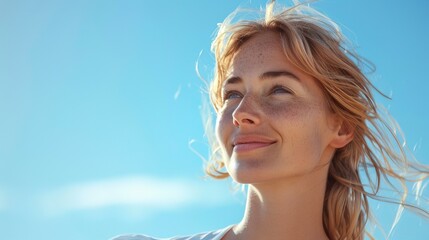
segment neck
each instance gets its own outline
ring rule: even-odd
[[[239,240],[244,239],[248,240],[265,239],[302,239],[315,240],[328,239],[324,230],[322,217],[323,211],[323,202],[326,184],[327,169],[325,167],[306,175],[278,181],[266,183],[253,184],[249,185],[245,214],[241,222],[233,228],[225,238]]]

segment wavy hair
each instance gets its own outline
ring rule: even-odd
[[[378,91],[363,73],[365,68],[373,69],[372,65],[347,48],[348,44],[336,24],[326,17],[306,5],[297,4],[289,8],[278,9],[274,1],[270,1],[259,19],[232,21],[236,18],[237,10],[228,16],[220,25],[216,36],[212,44],[212,51],[215,56],[215,67],[214,78],[210,86],[210,99],[216,113],[222,105],[221,87],[228,69],[234,56],[246,41],[261,32],[271,31],[279,34],[283,45],[284,53],[288,60],[302,71],[316,79],[319,83],[331,111],[339,115],[354,133],[354,139],[344,147],[337,150],[330,163],[324,201],[323,218],[324,229],[329,239],[363,239],[365,232],[372,239],[371,234],[364,229],[367,222],[371,218],[368,197],[387,202],[394,202],[402,207],[411,207],[429,219],[428,211],[406,202],[408,191],[407,183],[412,182],[421,187],[421,182],[429,176],[429,167],[418,163],[410,155],[401,142],[403,138],[399,127],[391,117],[378,108],[374,100],[372,91]],[[207,175],[218,179],[227,178],[229,174],[224,169],[223,157],[219,150],[219,142],[212,141],[212,154],[206,168]],[[397,198],[380,196],[381,184],[399,194]]]

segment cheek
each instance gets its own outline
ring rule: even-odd
[[[226,148],[225,147],[227,143],[227,139],[230,133],[233,126],[232,121],[232,111],[223,110],[217,114],[216,125],[215,129],[216,131],[216,136],[222,148]]]
[[[295,99],[287,102],[283,102],[279,104],[266,104],[264,107],[264,113],[271,121],[277,131],[279,131],[284,141],[290,143],[294,150],[305,149],[311,146],[315,148],[321,144],[323,128],[325,122],[323,108],[319,103],[307,102],[299,99]]]
[[[261,103],[261,109],[263,109],[264,115],[269,119],[279,122],[283,124],[291,123],[296,120],[300,118],[300,116],[304,114],[305,110],[302,108],[306,108],[305,107],[302,101],[296,100],[291,100],[286,102],[284,101],[279,102],[273,101],[265,101]]]

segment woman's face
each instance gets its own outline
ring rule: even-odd
[[[255,36],[242,45],[234,57],[222,87],[223,106],[218,113],[216,128],[217,136],[223,151],[226,156],[225,163],[227,170],[234,180],[241,183],[257,183],[290,178],[307,174],[323,166],[327,166],[335,150],[330,144],[338,131],[337,122],[333,114],[327,109],[322,91],[313,78],[291,65],[284,55],[279,35],[272,32],[265,32]]]

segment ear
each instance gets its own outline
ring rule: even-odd
[[[353,140],[354,136],[354,127],[352,126],[348,123],[343,120],[340,120],[335,130],[333,139],[331,140],[330,145],[331,146],[335,148],[341,148],[345,146]]]

